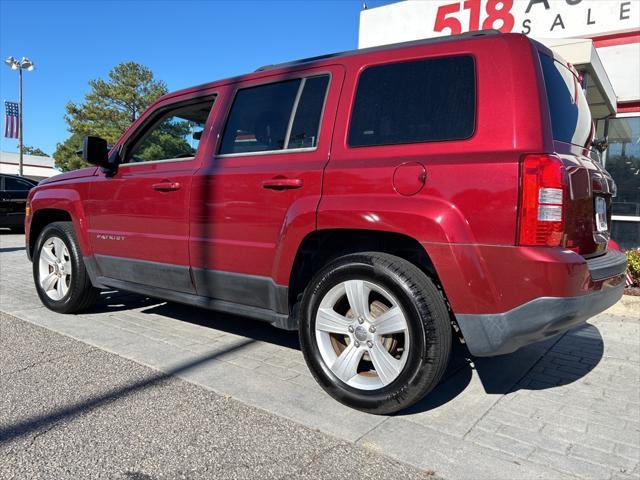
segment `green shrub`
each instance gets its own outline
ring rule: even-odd
[[[640,249],[636,249],[634,250],[630,250],[626,252],[627,257],[628,261],[628,268],[630,273],[633,280],[634,286],[640,286]]]

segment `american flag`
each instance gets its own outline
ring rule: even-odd
[[[5,109],[6,113],[5,120],[5,138],[19,138],[19,108],[18,103],[14,102],[5,101]]]

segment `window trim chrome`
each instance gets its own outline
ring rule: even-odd
[[[119,168],[122,168],[132,166],[140,166],[145,165],[167,163],[174,162],[178,163],[179,162],[193,161],[197,156],[193,156],[191,157],[177,158],[173,158],[157,160],[146,161],[136,162],[131,162],[123,163],[119,164]]]
[[[251,152],[244,152],[216,155],[215,158],[221,158],[244,157],[249,156],[272,155],[276,155],[292,153],[296,153],[309,152],[315,151],[319,148],[317,147],[309,147],[293,149],[267,150],[263,151]]]

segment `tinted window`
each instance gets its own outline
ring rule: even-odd
[[[317,146],[318,130],[324,104],[326,92],[329,81],[329,75],[314,77],[306,79],[294,118],[287,148],[311,148]]]
[[[25,181],[20,180],[12,177],[4,177],[4,189],[12,191],[28,191],[35,186]]]
[[[242,153],[280,150],[284,149],[285,139],[289,121],[301,81],[301,79],[287,81],[243,89],[238,91],[235,99],[224,131],[220,154]]]
[[[545,55],[540,55],[550,114],[554,139],[562,142],[585,146],[590,136],[592,121],[588,105],[581,86],[578,80],[570,70],[552,58]]]
[[[127,163],[131,163],[164,160],[193,158],[196,154],[202,132],[213,104],[213,99],[205,102],[175,108],[168,111],[155,121],[152,125],[135,144],[127,157]]]
[[[430,59],[377,66],[366,69],[360,76],[354,105],[349,133],[349,145],[354,146],[365,146],[463,139],[473,135],[475,120],[475,68],[473,59],[467,55],[447,58]]]

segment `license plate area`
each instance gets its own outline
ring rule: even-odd
[[[598,232],[604,232],[608,231],[607,212],[607,206],[605,198],[601,197],[595,197],[595,218],[596,228]]]

